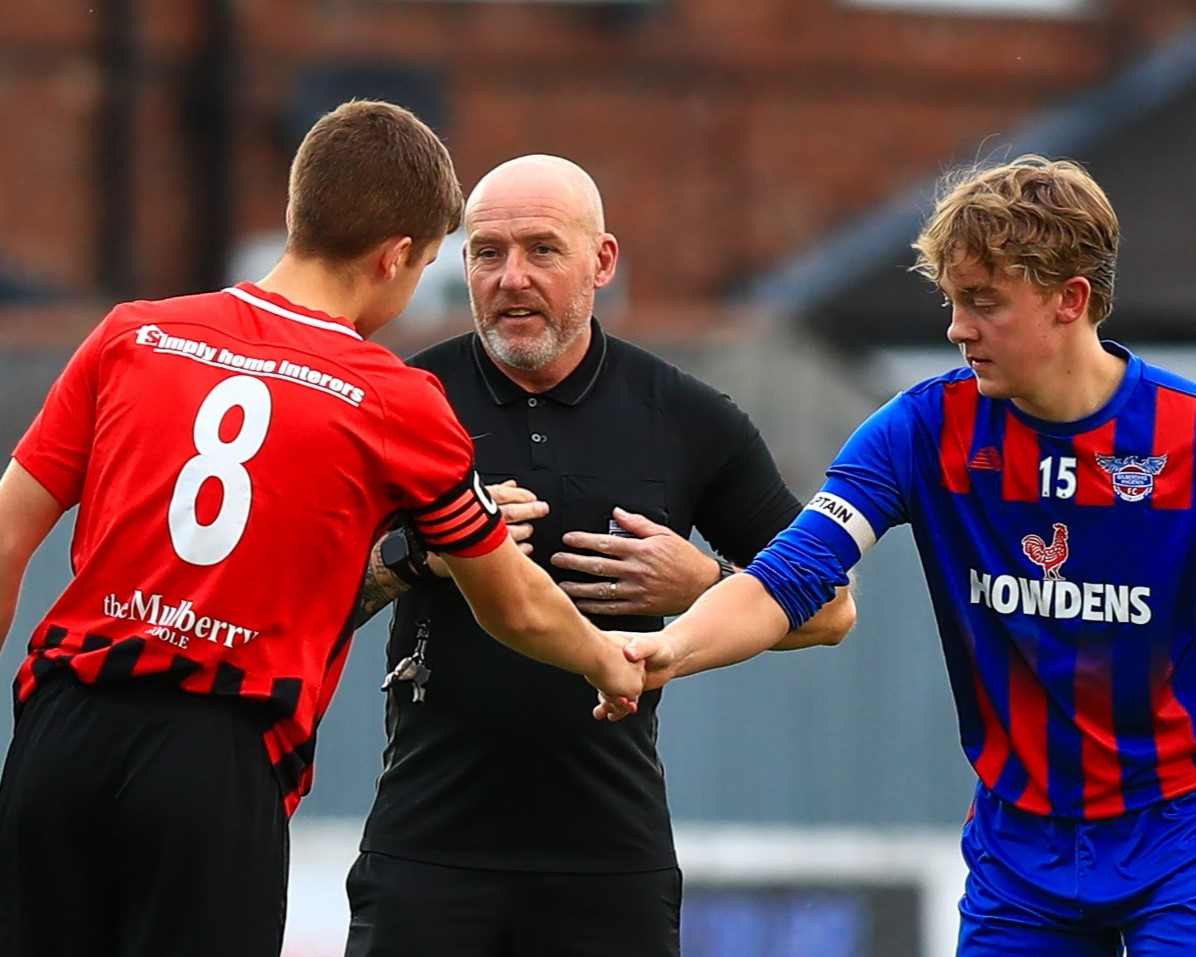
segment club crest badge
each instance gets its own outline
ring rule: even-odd
[[[1098,466],[1111,475],[1113,488],[1117,496],[1125,501],[1134,502],[1144,500],[1154,490],[1154,479],[1163,469],[1167,462],[1167,455],[1157,456],[1124,456],[1120,457],[1098,454],[1094,457]]]
[[[1053,523],[1053,539],[1049,544],[1038,534],[1028,534],[1021,539],[1022,550],[1028,559],[1042,569],[1044,580],[1063,581],[1059,570],[1069,557],[1068,528],[1064,523]]]

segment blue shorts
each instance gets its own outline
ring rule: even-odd
[[[1038,816],[1020,810],[979,786],[974,803],[974,813],[963,828],[962,851],[970,872],[960,907],[959,957],[1116,957],[1189,957],[1196,954],[1196,792],[1113,818],[1091,821]]]

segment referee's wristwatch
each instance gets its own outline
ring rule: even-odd
[[[382,541],[380,549],[381,562],[409,588],[434,576],[427,562],[427,554],[413,528],[404,523],[392,530]]]
[[[734,565],[719,555],[714,556],[719,568],[719,576],[718,581],[720,582],[734,575],[738,571]]]

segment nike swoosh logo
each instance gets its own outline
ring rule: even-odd
[[[492,432],[487,432],[476,435],[471,435],[470,438],[472,441],[476,441],[482,438],[487,437],[493,434]]]

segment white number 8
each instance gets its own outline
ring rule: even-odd
[[[198,454],[186,462],[179,474],[169,506],[168,523],[174,549],[183,560],[196,565],[209,566],[223,561],[239,543],[247,524],[252,501],[252,484],[244,463],[254,456],[262,446],[269,426],[272,409],[270,392],[264,383],[255,377],[241,375],[224,380],[211,391],[200,406],[194,425],[194,444]],[[216,518],[209,525],[201,525],[195,512],[201,486],[209,478],[215,478],[222,484],[223,500]],[[240,406],[245,416],[240,431],[230,442],[224,442],[219,435],[220,424],[230,409]]]

